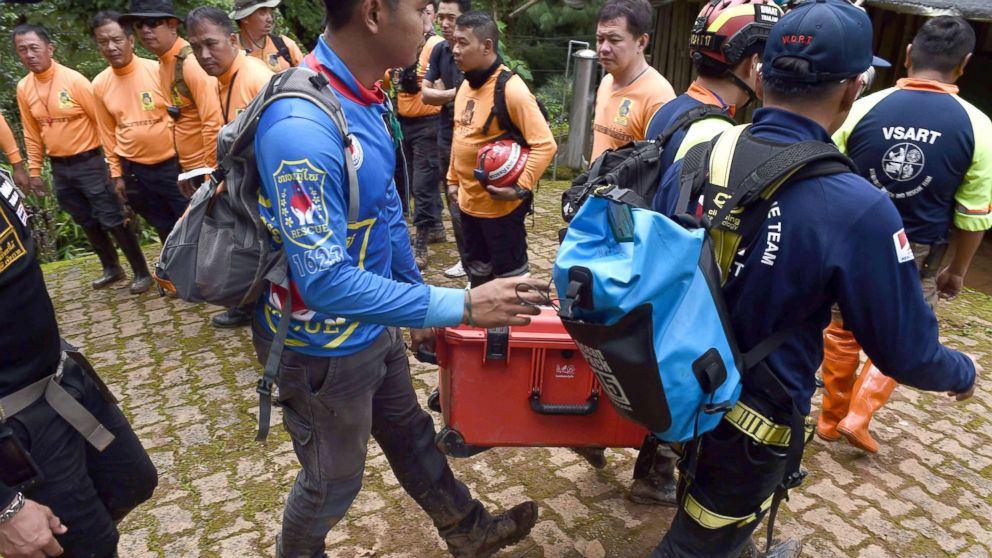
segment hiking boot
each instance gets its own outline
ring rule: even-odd
[[[444,271],[444,276],[451,278],[456,278],[465,277],[467,274],[465,270],[461,261],[459,260],[451,267]]]
[[[245,326],[251,324],[252,316],[249,308],[233,307],[228,309],[224,312],[213,316],[211,321],[214,327],[225,329]]]
[[[446,540],[449,552],[454,556],[460,558],[485,558],[491,556],[500,549],[513,545],[525,538],[536,523],[538,516],[538,506],[533,500],[516,505],[508,511],[494,517],[487,522],[468,533],[450,535]]]
[[[154,283],[148,268],[137,237],[132,229],[123,224],[111,229],[110,232],[128,261],[133,273],[134,278],[129,288],[130,294],[139,294],[148,291]]]
[[[674,475],[677,458],[670,455],[670,451],[664,451],[652,450],[652,461],[650,469],[642,476],[635,475],[629,494],[629,499],[636,503],[647,505],[654,505],[672,507],[677,506],[678,502],[677,495],[677,483]]]
[[[802,545],[800,541],[796,539],[787,539],[783,541],[773,541],[771,548],[766,552],[762,552],[754,542],[753,540],[749,540],[744,548],[737,558],[797,558],[801,556]]]
[[[593,467],[597,469],[603,469],[607,465],[607,461],[604,448],[586,447],[578,447],[576,448],[569,448],[575,453],[582,457]]]
[[[431,244],[443,243],[447,241],[446,234],[445,230],[443,225],[440,224],[430,228],[428,236],[428,243]]]
[[[120,266],[117,252],[106,232],[102,229],[98,227],[86,227],[84,231],[88,239],[100,261],[103,270],[101,277],[91,282],[91,287],[98,290],[106,287],[126,277],[123,270]]]
[[[417,227],[415,235],[414,250],[415,263],[421,271],[426,270],[429,262],[427,245],[430,234],[428,227]]]

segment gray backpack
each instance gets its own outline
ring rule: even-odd
[[[268,85],[236,118],[221,129],[217,141],[218,167],[207,182],[195,192],[186,211],[164,243],[154,274],[160,291],[191,302],[204,302],[226,307],[253,305],[269,282],[288,287],[288,266],[284,250],[271,250],[271,237],[259,214],[258,199],[261,180],[257,167],[254,141],[258,122],[270,103],[283,98],[303,98],[321,108],[340,130],[345,148],[345,162],[349,184],[348,224],[356,223],[359,209],[359,188],[355,166],[348,150],[351,140],[343,110],[326,77],[305,67],[294,67],[273,76]],[[265,368],[265,374],[258,384],[261,408],[258,439],[264,439],[268,430],[270,401],[290,320],[281,318]],[[292,308],[291,289],[287,289],[288,295],[283,308]]]

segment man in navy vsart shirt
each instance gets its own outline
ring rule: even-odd
[[[855,173],[843,173],[788,182],[780,188],[754,241],[736,256],[723,291],[733,330],[741,351],[747,351],[776,332],[791,328],[795,332],[764,361],[778,381],[745,379],[740,401],[751,409],[749,425],[734,421],[730,412],[716,429],[685,445],[685,455],[695,455],[697,464],[693,480],[680,475],[679,507],[670,529],[650,557],[711,558],[740,555],[784,480],[788,453],[780,440],[759,436],[760,432],[789,431],[793,407],[808,415],[823,349],[822,330],[830,320],[831,306],[836,303],[867,354],[895,380],[924,390],[954,393],[959,401],[973,395],[977,369],[968,356],[940,345],[936,319],[921,295],[919,274],[915,263],[895,241],[905,234],[900,216],[888,197]],[[867,14],[844,0],[812,0],[799,5],[773,26],[764,54],[760,92],[766,107],[756,111],[750,132],[756,139],[785,144],[810,140],[831,143],[830,134],[840,127],[863,86],[858,78],[872,63],[872,26]],[[802,550],[798,541],[790,540],[777,545],[762,556],[797,557]],[[668,169],[661,188],[677,188],[682,161]],[[670,215],[674,207],[657,203],[672,197],[656,196],[656,210]],[[759,432],[749,427],[761,423]]]
[[[255,140],[262,185],[259,210],[272,233],[274,247],[285,251],[290,265],[291,310],[283,308],[289,293],[278,286],[263,294],[256,311],[252,337],[260,360],[264,363],[280,318],[288,314],[292,320],[278,375],[279,401],[284,411],[284,423],[302,467],[286,504],[277,555],[294,558],[323,556],[326,534],[344,515],[361,488],[369,434],[379,443],[401,485],[430,517],[454,556],[487,556],[524,538],[538,519],[536,504],[527,501],[494,518],[455,476],[434,444],[434,423],[417,402],[400,327],[410,327],[414,346],[434,343],[429,328],[467,323],[484,327],[525,324],[546,287],[531,278],[498,279],[471,291],[425,286],[415,263],[393,178],[395,159],[384,96],[377,82],[388,68],[410,65],[423,42],[424,14],[430,0],[326,0],[327,26],[315,49],[302,64],[324,75],[341,102],[353,141],[347,152],[357,169],[361,197],[357,223],[348,225],[348,183],[344,162],[345,152],[339,130],[320,107],[296,98],[276,100],[261,116]],[[529,288],[518,298],[517,285]]]
[[[961,289],[965,275],[987,229],[992,228],[992,120],[958,95],[957,80],[962,76],[976,45],[975,33],[966,19],[941,15],[926,22],[907,49],[906,64],[908,75],[894,86],[857,101],[841,129],[834,134],[834,142],[854,160],[863,176],[892,199],[905,224],[906,259],[914,259],[920,269],[921,284],[926,301],[935,308],[939,296],[952,299]],[[823,408],[818,421],[817,434],[826,441],[838,440],[842,435],[853,445],[872,454],[878,451],[878,445],[867,429],[874,413],[887,401],[897,384],[869,360],[855,380],[861,349],[852,332],[844,329],[842,317],[837,313],[825,332],[825,352],[822,372],[825,385]],[[953,239],[953,258],[948,267],[939,270],[952,224],[956,230]]]

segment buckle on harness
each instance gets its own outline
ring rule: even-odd
[[[274,382],[271,381],[263,377],[264,378],[259,379],[256,386],[256,392],[261,395],[266,396],[271,396],[273,392]]]
[[[790,474],[789,474],[783,479],[782,486],[785,490],[790,490],[800,486],[809,473],[805,469],[800,469]]]

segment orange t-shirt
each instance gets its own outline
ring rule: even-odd
[[[597,92],[595,114],[593,129],[593,144],[591,160],[594,160],[607,149],[616,148],[635,140],[643,140],[652,117],[659,107],[676,97],[674,90],[667,80],[653,67],[649,67],[643,74],[628,86],[613,91],[614,77],[608,73],[604,78]]]
[[[22,156],[11,129],[5,119],[2,113],[0,113],[0,149],[6,156],[9,163],[13,165],[22,162]]]
[[[268,84],[273,75],[266,64],[255,58],[249,57],[239,52],[231,66],[226,72],[218,77],[218,96],[221,108],[222,119],[225,124],[231,121],[246,108],[259,92],[263,90]]]
[[[266,64],[269,70],[275,74],[291,67],[299,66],[302,60],[303,56],[302,52],[297,43],[284,35],[281,36],[289,53],[292,64],[279,54],[276,46],[269,36],[263,37],[264,44],[261,49],[255,47],[249,39],[242,33],[240,36],[241,45],[245,48],[245,54],[251,57],[259,60]]]
[[[91,84],[82,74],[53,60],[49,69],[38,74],[31,73],[20,80],[15,89],[20,112],[29,164],[29,174],[33,177],[40,176],[44,154],[57,157],[73,156],[100,147],[100,141],[97,125],[97,104]]]
[[[129,64],[122,68],[108,67],[94,78],[93,87],[97,100],[100,130],[112,178],[122,177],[120,157],[142,164],[156,164],[174,157],[176,153],[171,141],[173,123],[165,108],[168,104],[160,88],[157,62],[135,56]]]
[[[171,104],[180,108],[180,115],[174,124],[174,145],[178,153],[181,167],[185,172],[202,167],[216,167],[216,138],[223,122],[218,101],[216,79],[203,70],[192,53],[186,56],[183,67],[183,78],[191,93],[192,99],[183,96],[173,89],[177,57],[183,47],[188,46],[188,42],[178,37],[172,48],[159,58],[159,82],[163,91],[167,96]]]
[[[488,134],[483,134],[483,129],[493,107],[496,78],[506,66],[501,66],[480,89],[472,89],[467,81],[463,82],[456,94],[454,111],[455,117],[451,159],[447,176],[447,184],[459,184],[458,199],[460,210],[477,217],[494,218],[509,214],[520,204],[520,200],[504,201],[493,198],[474,176],[479,149],[505,133],[494,117]],[[530,146],[530,154],[524,170],[517,184],[523,188],[532,189],[550,164],[557,149],[553,135],[547,122],[541,112],[534,96],[519,76],[513,76],[506,84],[505,94],[508,113],[512,122],[518,127]]]
[[[436,115],[440,113],[442,107],[424,104],[421,90],[416,93],[407,93],[400,91],[397,94],[397,111],[400,116],[412,118]],[[423,79],[429,67],[430,54],[437,44],[444,41],[443,37],[434,35],[428,38],[418,57],[416,73],[418,86],[422,86]]]

